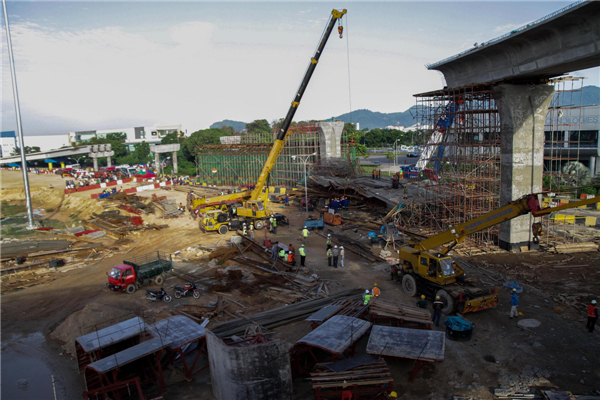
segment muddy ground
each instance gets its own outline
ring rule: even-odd
[[[525,329],[509,318],[509,290],[501,289],[498,308],[466,315],[475,325],[474,337],[468,342],[446,341],[445,362],[425,367],[411,384],[408,379],[413,366],[413,361],[386,358],[394,379],[396,389],[402,399],[444,399],[459,395],[491,400],[495,389],[502,386],[523,389],[530,386],[556,388],[579,394],[589,394],[600,389],[600,328],[592,335],[585,330],[585,303],[600,296],[600,254],[595,252],[566,255],[545,253],[489,254],[468,259],[476,268],[467,272],[475,279],[499,287],[506,281],[518,281],[524,289],[520,304],[521,318],[534,318],[542,323],[538,328]],[[195,222],[187,217],[163,221],[171,226],[166,230],[141,232],[121,241],[109,238],[101,239],[105,246],[89,265],[64,272],[48,273],[56,278],[43,284],[1,294],[2,328],[2,398],[44,398],[32,388],[37,384],[45,396],[52,387],[52,375],[59,398],[78,398],[84,390],[83,377],[77,372],[77,363],[66,351],[68,346],[52,333],[71,315],[88,307],[92,312],[81,312],[81,321],[72,330],[86,333],[93,330],[99,311],[104,309],[109,314],[141,315],[154,320],[168,317],[173,306],[192,301],[184,299],[170,303],[147,303],[142,292],[129,295],[112,293],[106,289],[106,273],[124,258],[158,250],[172,253],[196,245],[215,246],[224,236],[200,233]],[[382,298],[413,305],[416,300],[405,295],[398,284],[391,281],[387,269],[374,266],[350,251],[346,251],[346,268],[327,268],[324,239],[313,234],[307,247],[307,266],[321,277],[338,280],[342,285],[336,289],[359,287],[370,288],[376,281],[382,289]],[[97,201],[89,199],[89,192],[62,196],[63,180],[57,176],[30,175],[34,208],[52,209],[45,215],[69,227],[101,209]],[[164,399],[212,399],[210,372],[206,369],[192,381],[170,385]],[[298,246],[304,215],[298,210],[273,204],[273,211],[286,213],[291,221],[290,227],[280,227],[274,239]],[[2,201],[16,204],[22,199],[21,172],[2,171]],[[234,291],[229,296],[249,307],[245,315],[284,305],[263,295],[246,296]],[[291,345],[310,331],[307,322],[299,322],[275,329],[278,337],[284,339]],[[296,399],[312,398],[312,391],[306,381],[298,379],[294,383]],[[191,300],[201,305],[217,300],[215,293],[206,293],[198,300]],[[158,194],[181,200],[185,197],[184,193],[156,190]],[[165,284],[166,289],[184,282],[172,276]],[[207,261],[177,259],[204,267]],[[359,342],[357,353],[364,353],[366,337]],[[229,318],[211,321],[210,327]],[[37,239],[47,234],[32,233]],[[222,267],[236,264],[228,261]]]

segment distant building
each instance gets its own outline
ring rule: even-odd
[[[14,149],[19,147],[17,145],[16,135],[15,131],[4,131],[0,133],[0,157],[10,156]]]
[[[600,121],[600,106],[594,104],[593,106],[552,108],[548,112],[545,123],[545,171],[557,172],[566,163],[570,161],[578,161],[590,169],[593,176],[600,174],[600,145],[599,141]]]
[[[79,144],[95,137],[102,138],[111,133],[124,133],[127,135],[126,144],[129,145],[130,150],[133,150],[133,144],[145,142],[151,144],[159,144],[162,138],[171,133],[176,133],[180,134],[182,131],[182,125],[166,125],[164,126],[152,126],[117,129],[94,130],[74,132],[68,132],[68,136],[70,144]]]

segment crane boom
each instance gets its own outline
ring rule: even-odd
[[[337,20],[343,17],[347,12],[346,8],[340,11],[333,9],[328,24],[322,36],[319,44],[315,53],[311,59],[307,70],[282,124],[272,148],[259,177],[255,187],[250,197],[251,200],[256,200],[261,194],[267,179],[283,147],[286,136],[294,116],[318,62]]]
[[[600,198],[593,198],[587,199],[557,207],[540,208],[538,196],[534,194],[530,194],[511,202],[505,206],[487,213],[479,217],[454,227],[437,235],[422,240],[415,245],[415,249],[423,251],[431,249],[449,242],[456,244],[460,242],[470,235],[489,228],[503,222],[531,212],[536,217],[548,214],[557,211],[600,202]]]

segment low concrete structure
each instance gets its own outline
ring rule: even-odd
[[[173,168],[173,172],[176,173],[178,172],[177,159],[177,153],[180,149],[180,144],[167,144],[151,146],[150,150],[155,156],[155,163],[157,166],[160,165],[160,154],[165,153],[172,152]]]
[[[241,347],[235,343],[227,344],[211,332],[207,330],[206,334],[212,384],[214,396],[220,400],[240,399],[251,400],[273,399],[284,400],[291,400],[293,396],[292,378],[289,355],[286,343],[281,340],[276,340],[264,343],[250,344],[246,342]]]

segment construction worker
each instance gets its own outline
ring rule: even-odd
[[[377,283],[374,283],[374,286],[372,290],[371,291],[372,296],[376,298],[379,298],[380,294],[380,290]]]
[[[393,399],[399,398],[398,397],[397,392],[393,391],[388,394],[388,398]]]
[[[306,251],[303,243],[299,249],[299,251],[301,262],[301,266],[305,266]]]
[[[277,241],[273,243],[272,249],[271,260],[273,260],[275,262],[277,260],[277,256],[279,251],[279,246]]]
[[[255,238],[254,233],[255,233],[254,231],[254,227],[253,222],[251,222],[249,228],[249,234],[251,239],[254,239]]]
[[[306,244],[307,244],[308,236],[309,236],[309,232],[306,225],[303,229],[302,231],[303,243]]]
[[[290,251],[294,254],[295,257],[295,250],[294,246],[290,243],[288,249]]]
[[[328,250],[332,248],[332,245],[331,234],[328,234],[327,241],[327,250]]]
[[[328,266],[332,266],[332,264],[333,252],[331,248],[328,248],[327,250]]]
[[[366,290],[365,293],[364,297],[364,301],[363,304],[366,305],[368,304],[372,296],[371,295],[369,290]]]
[[[293,252],[291,251],[288,252],[287,261],[288,263],[294,266],[296,265],[295,258],[295,256]]]
[[[435,300],[433,304],[433,315],[432,320],[435,324],[435,326],[439,326],[440,316],[441,318],[442,309],[444,306],[443,302],[441,300],[440,296],[436,296]]]
[[[415,304],[420,308],[425,309],[427,309],[428,305],[427,301],[424,299],[426,299],[425,295],[421,295],[421,297],[419,301]]]
[[[289,206],[289,196],[286,192],[285,199],[285,206]]]
[[[272,226],[272,233],[275,234],[277,233],[277,220],[273,215],[271,216],[272,220],[271,224]]]
[[[590,333],[593,333],[595,325],[599,315],[599,312],[597,306],[596,307],[597,302],[596,300],[592,300],[590,304],[587,307],[587,313],[588,319],[587,324],[586,326]]]
[[[514,288],[512,290],[512,294],[510,302],[511,306],[510,315],[510,319],[514,317],[518,318],[518,312],[517,308],[519,303],[519,299],[517,295],[517,290],[518,289]]]
[[[343,246],[340,246],[340,255],[341,267],[344,267],[344,261],[345,251]]]
[[[247,228],[246,223],[243,223],[243,227],[242,232],[243,236],[247,236]]]
[[[286,254],[285,249],[281,248],[279,252],[279,257],[284,261],[286,261]]]
[[[333,257],[333,264],[334,268],[338,268],[337,267],[339,256],[339,250],[337,245],[335,245],[332,251]]]

